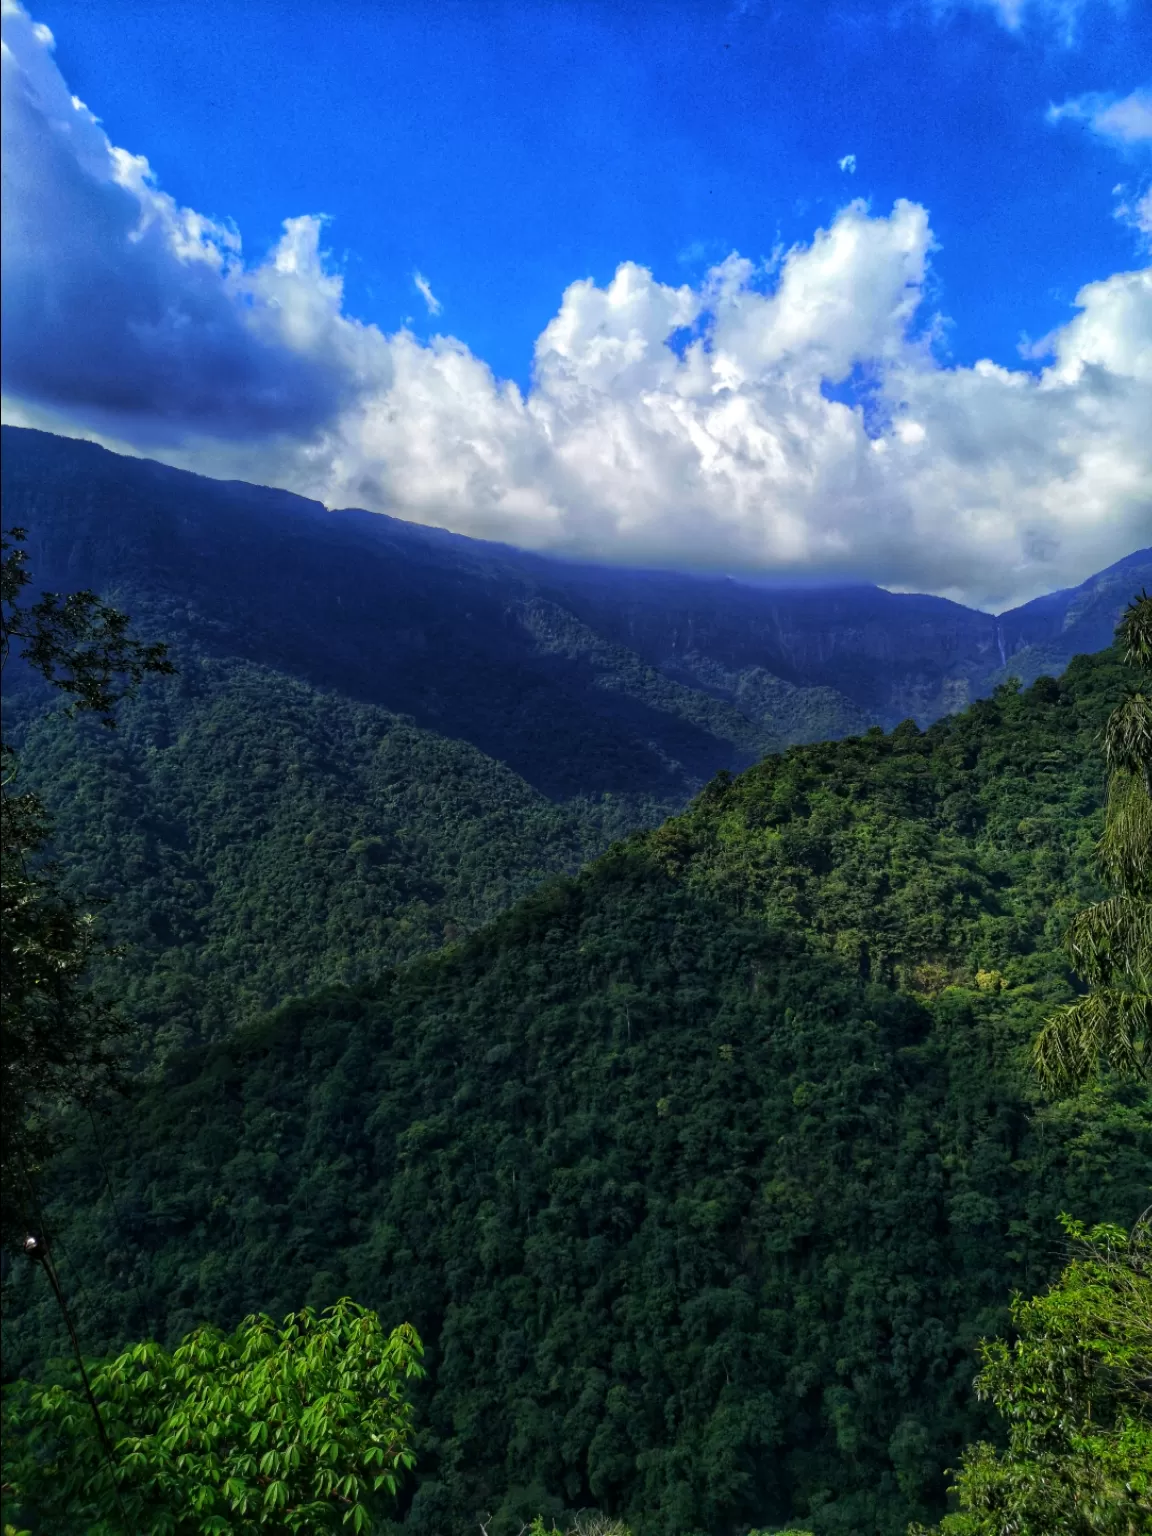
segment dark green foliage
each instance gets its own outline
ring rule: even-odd
[[[355,703],[249,663],[210,659],[188,644],[176,644],[179,679],[149,688],[122,708],[117,733],[29,711],[21,731],[28,780],[51,814],[55,844],[75,889],[105,896],[101,928],[125,953],[96,971],[100,994],[116,998],[162,1050],[215,1037],[294,994],[373,977],[393,963],[449,942],[477,928],[548,876],[576,869],[636,825],[657,823],[670,807],[642,796],[576,799],[557,806],[468,744],[445,740],[375,706]]]
[[[59,1105],[87,1101],[115,1074],[127,1029],[126,1020],[87,988],[88,970],[104,950],[89,916],[60,889],[56,871],[40,859],[47,839],[48,821],[34,794],[16,794],[6,786],[0,797],[0,852],[3,858],[2,931],[0,938],[0,1145],[0,1231],[5,1241],[21,1238],[34,1223],[35,1195],[29,1178],[55,1141],[51,1125]]]
[[[13,1225],[26,1225],[32,1196],[30,1176],[36,1162],[53,1143],[45,1124],[58,1106],[82,1102],[107,1078],[122,1028],[119,1017],[85,988],[87,970],[100,949],[89,917],[61,887],[57,870],[43,858],[51,823],[36,793],[17,783],[18,759],[7,734],[0,746],[0,919],[0,1197],[3,1203],[2,1230],[7,1238]],[[29,603],[23,528],[10,528],[0,541],[0,668],[22,665],[31,677],[68,700],[65,716],[95,715],[105,728],[114,726],[114,708],[150,674],[172,674],[163,643],[145,643],[129,633],[129,618],[87,590],[64,597],[50,591]]]
[[[105,726],[114,727],[116,704],[132,693],[149,674],[171,674],[174,670],[163,642],[146,643],[129,634],[129,617],[86,590],[65,595],[46,591],[31,605],[21,601],[33,579],[26,567],[25,529],[13,527],[2,537],[3,559],[0,592],[4,614],[0,626],[0,663],[7,663],[14,649],[24,666],[69,700],[66,712],[96,714]]]
[[[708,787],[688,814],[617,847],[578,877],[548,884],[474,936],[353,990],[335,988],[170,1062],[100,1120],[101,1149],[79,1145],[54,1168],[51,1213],[66,1246],[85,1345],[95,1354],[139,1337],[177,1338],[195,1325],[354,1294],[385,1316],[410,1316],[428,1345],[415,1492],[403,1520],[414,1536],[466,1530],[490,1512],[492,1536],[594,1505],[646,1536],[726,1535],[790,1524],[827,1536],[889,1536],[943,1512],[944,1470],[992,1426],[970,1392],[975,1341],[1007,1327],[1010,1294],[1040,1290],[1061,1265],[1052,1235],[1059,1210],[1127,1224],[1146,1201],[1152,1122],[1143,1088],[1106,1082],[1052,1109],[1038,1101],[1025,1063],[1041,1018],[1073,992],[1059,940],[1070,915],[1100,894],[1092,866],[1104,791],[1095,740],[1123,688],[1123,666],[1106,654],[1023,693],[1007,686],[960,718],[793,751]],[[45,1299],[22,1271],[9,1284],[8,1369],[30,1369],[62,1347]]]
[[[1143,592],[1127,609],[1116,635],[1136,683],[1109,715],[1103,734],[1104,759],[1109,778],[1104,831],[1096,850],[1100,866],[1114,887],[1113,894],[1076,915],[1065,934],[1065,949],[1088,992],[1047,1019],[1034,1046],[1033,1063],[1048,1092],[1067,1093],[1083,1086],[1103,1065],[1122,1075],[1145,1080],[1152,1057],[1152,696],[1146,691],[1152,683],[1152,598]]]

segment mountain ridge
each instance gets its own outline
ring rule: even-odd
[[[841,736],[911,716],[922,726],[988,692],[1013,669],[1027,681],[1105,643],[1133,585],[1152,580],[1152,549],[1138,552],[1081,585],[996,617],[932,596],[889,593],[866,584],[764,589],[727,578],[567,562],[357,509],[334,511],[285,491],[207,478],[25,428],[3,427],[2,473],[7,521],[28,525],[30,564],[44,585],[112,591],[153,632],[177,624],[216,655],[235,655],[413,718],[422,727],[467,740],[553,798],[604,791],[687,798],[720,769],[737,769],[795,742]]]

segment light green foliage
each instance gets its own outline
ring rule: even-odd
[[[583,1512],[570,1524],[561,1527],[553,1521],[546,1524],[543,1516],[536,1516],[520,1536],[632,1536],[629,1528],[623,1521],[594,1512]]]
[[[1146,1218],[1129,1234],[1108,1224],[1086,1231],[1081,1224],[1064,1219],[1077,1251],[1054,1285],[1043,1295],[1013,1301],[1012,1318],[1018,1335],[1014,1342],[984,1341],[976,1391],[1007,1420],[1008,1446],[1002,1453],[983,1441],[967,1449],[954,1485],[961,1509],[933,1528],[938,1536],[1134,1536],[1152,1529],[1152,1244]],[[912,1526],[910,1536],[930,1536],[923,1526]]]
[[[1152,691],[1152,648],[1152,598],[1144,593],[1128,607],[1116,634],[1128,665],[1142,672],[1143,689],[1130,691],[1112,711],[1102,733],[1109,785],[1104,833],[1097,847],[1098,861],[1117,893],[1077,914],[1067,931],[1064,944],[1076,970],[1089,991],[1048,1018],[1035,1043],[1032,1062],[1043,1085],[1054,1094],[1070,1094],[1088,1082],[1102,1066],[1128,1077],[1145,1078],[1152,1050]]]
[[[423,1374],[421,1341],[407,1324],[385,1334],[377,1315],[344,1299],[320,1314],[306,1308],[277,1328],[267,1316],[249,1316],[232,1335],[201,1326],[170,1353],[156,1343],[140,1343],[115,1360],[89,1367],[92,1388],[113,1442],[113,1465],[108,1463],[83,1396],[72,1382],[45,1386],[20,1383],[5,1392],[4,1476],[6,1496],[46,1536],[84,1531],[91,1536],[185,1536],[256,1531],[369,1530],[414,1461],[409,1383]]]

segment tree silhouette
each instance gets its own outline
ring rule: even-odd
[[[113,1009],[93,998],[84,983],[91,961],[102,948],[89,915],[61,890],[54,866],[42,858],[51,833],[49,818],[36,794],[16,792],[17,757],[8,741],[0,742],[0,849],[3,865],[0,907],[0,1184],[5,1237],[20,1236],[29,1222],[30,1172],[52,1143],[46,1126],[53,1105],[80,1100],[107,1075],[123,1025]],[[14,643],[22,660],[68,698],[67,714],[93,713],[112,728],[115,706],[150,673],[173,673],[164,644],[142,642],[129,634],[129,618],[88,591],[62,596],[47,592],[29,606],[20,601],[31,580],[22,547],[25,531],[14,527],[3,536],[0,570],[0,668],[8,665]]]

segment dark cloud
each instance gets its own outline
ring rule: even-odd
[[[147,438],[179,438],[191,433],[241,439],[277,433],[308,435],[337,415],[356,390],[347,359],[292,347],[278,333],[283,317],[242,267],[229,234],[199,220],[153,188],[142,163],[113,151],[90,113],[72,103],[28,17],[8,12],[3,67],[3,309],[2,360],[6,393],[67,410],[81,410],[107,425],[133,426]]]

